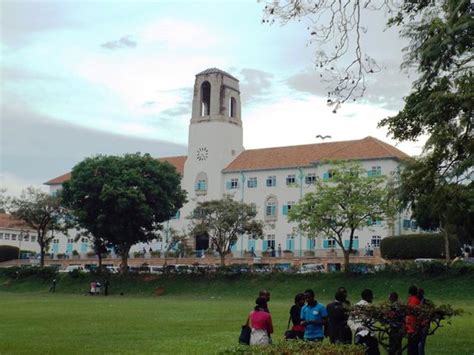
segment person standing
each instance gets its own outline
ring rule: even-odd
[[[378,346],[378,341],[374,334],[370,330],[368,326],[352,318],[353,319],[349,319],[348,324],[354,333],[355,337],[354,343],[357,345],[362,345],[366,348],[365,355],[381,355]],[[372,303],[373,299],[373,294],[372,290],[368,289],[364,289],[361,294],[361,300],[354,305],[357,307],[364,307],[368,306]]]
[[[250,345],[263,345],[270,344],[271,340],[270,336],[273,332],[273,328],[271,315],[267,311],[267,303],[266,299],[262,297],[258,297],[256,300],[256,305],[253,311],[249,315],[249,323],[251,328]]]
[[[104,296],[108,296],[109,280],[105,280],[104,283]]]
[[[423,320],[422,319],[419,323],[419,334],[418,351],[418,355],[423,355],[425,354],[425,350],[426,338],[427,338],[430,326],[429,321]],[[419,299],[420,303],[421,306],[425,305],[429,305],[432,304],[430,301],[425,298],[424,293],[424,289],[420,288],[418,288],[417,297]]]
[[[281,257],[282,255],[282,250],[280,242],[278,245],[278,257]]]
[[[49,291],[53,293],[55,293],[56,285],[56,283],[57,281],[55,277],[52,281],[50,288],[50,290]]]
[[[419,334],[417,330],[417,316],[409,313],[406,317],[406,331],[408,336],[408,340],[407,355],[418,355],[418,346],[420,339]],[[418,297],[418,289],[415,285],[409,286],[408,294],[409,294],[407,302],[412,314],[417,307],[421,304],[420,300]]]
[[[93,280],[90,284],[90,294],[91,296],[95,295],[96,291],[96,282],[94,281]]]
[[[269,313],[270,313],[268,306],[268,304],[270,301],[270,296],[271,296],[269,291],[265,289],[259,292],[259,298],[264,298],[266,302],[265,309],[266,312]]]
[[[299,339],[304,339],[304,333],[305,327],[301,323],[301,311],[305,303],[305,297],[303,293],[300,293],[295,296],[294,305],[290,309],[290,319],[293,325],[291,329],[292,333],[292,338]]]
[[[328,316],[326,308],[323,304],[318,303],[315,299],[315,295],[313,290],[307,289],[304,293],[306,304],[302,309],[300,315],[301,321],[301,325],[305,326],[304,337],[304,341],[315,341],[319,342],[323,341],[324,335],[323,327],[327,324],[327,316]]]
[[[404,332],[403,328],[404,324],[403,316],[401,316],[400,308],[400,304],[398,298],[398,294],[395,292],[391,292],[388,299],[390,306],[391,317],[390,324],[390,328],[388,333],[389,337],[389,341],[388,352],[389,355],[402,355],[402,343]]]
[[[349,317],[348,312],[351,303],[347,299],[347,291],[344,287],[340,287],[336,292],[335,297],[335,301],[327,305],[328,321],[329,334],[330,342],[334,344],[352,344],[352,333],[347,323]]]

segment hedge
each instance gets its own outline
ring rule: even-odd
[[[14,246],[5,245],[1,245],[3,246],[0,246],[0,262],[2,262],[17,259],[19,255],[19,248]]]
[[[411,235],[393,236],[382,239],[380,246],[381,256],[386,259],[405,259],[428,258],[436,259],[445,257],[445,245],[444,236],[440,234],[409,234]],[[457,238],[450,236],[449,238],[450,256],[452,257],[458,255],[460,252],[461,244]]]

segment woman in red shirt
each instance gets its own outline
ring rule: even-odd
[[[419,333],[417,327],[417,319],[415,315],[406,315],[406,330],[408,337],[408,346],[407,351],[408,355],[418,355],[418,351]],[[420,300],[417,296],[418,290],[416,286],[412,285],[408,290],[409,295],[407,303],[412,309],[420,305]]]
[[[270,336],[273,332],[273,328],[271,315],[266,311],[267,307],[267,302],[265,298],[261,297],[256,299],[256,305],[253,311],[249,314],[250,326],[252,328],[250,340],[250,345],[264,345],[270,343]]]

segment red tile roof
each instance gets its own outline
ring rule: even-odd
[[[169,157],[159,158],[157,159],[161,162],[165,162],[164,161],[168,162],[174,166],[179,174],[183,175],[184,173],[184,164],[187,158],[187,156],[176,156],[174,157]],[[46,182],[45,185],[58,185],[64,183],[62,182],[68,181],[71,177],[71,173],[69,172]]]
[[[247,150],[244,151],[225,168],[223,172],[271,169],[291,167],[302,167],[314,165],[315,162],[327,160],[357,160],[387,158],[393,158],[399,160],[407,158],[408,155],[396,148],[375,138],[369,136],[363,139],[357,140],[323,143],[282,147]]]
[[[29,230],[33,229],[24,222],[23,221],[16,218],[11,215],[3,213],[0,213],[0,228],[13,229],[20,229]]]

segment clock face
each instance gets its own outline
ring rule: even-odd
[[[196,156],[199,161],[203,161],[207,160],[209,153],[208,154],[208,149],[206,147],[202,147],[197,150]]]

